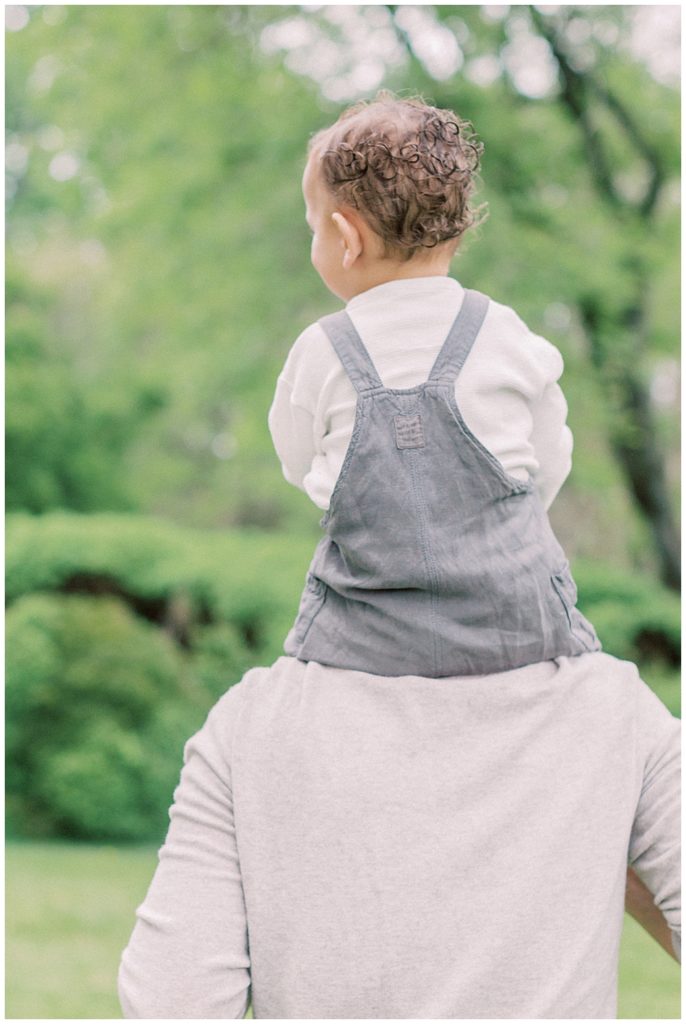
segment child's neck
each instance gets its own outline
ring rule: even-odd
[[[452,255],[441,254],[436,258],[429,259],[423,258],[416,258],[402,262],[386,259],[376,261],[373,265],[364,268],[364,272],[359,274],[357,280],[351,280],[349,293],[343,298],[347,301],[368,290],[393,281],[425,277],[448,276]]]

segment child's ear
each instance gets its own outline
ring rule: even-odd
[[[363,248],[363,244],[362,237],[359,231],[352,221],[339,212],[335,212],[330,216],[339,233],[344,246],[343,261],[342,263],[343,269],[350,269],[362,252]]]

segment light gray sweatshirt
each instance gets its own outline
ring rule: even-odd
[[[270,668],[254,668],[215,705],[201,731],[190,740],[159,864],[122,961],[119,982],[123,1013],[138,1018],[241,1018],[251,998],[255,1018],[492,1018],[615,1018],[617,972],[627,861],[646,883],[676,936],[680,926],[679,851],[679,724],[639,678],[635,667],[601,652],[487,676],[458,678],[380,677],[281,658]]]

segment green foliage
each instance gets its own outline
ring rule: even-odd
[[[210,7],[66,7],[59,18],[45,19],[37,10],[26,30],[11,37],[12,60],[8,131],[30,154],[11,207],[10,249],[36,287],[49,280],[55,287],[55,341],[81,376],[87,367],[87,387],[129,424],[128,412],[142,405],[151,413],[144,430],[129,429],[122,459],[102,444],[101,458],[109,471],[126,480],[139,507],[153,511],[173,505],[178,519],[203,525],[228,522],[279,525],[290,507],[314,518],[304,500],[285,486],[273,497],[279,470],[265,427],[269,396],[289,344],[308,319],[303,309],[314,292],[325,302],[324,290],[310,270],[300,188],[306,138],[319,114],[314,96],[300,82],[258,62],[242,8]],[[64,136],[60,148],[82,161],[79,173],[67,182],[52,180],[49,169],[54,154],[41,144],[56,129]],[[58,66],[49,90],[28,84],[37,60]],[[58,493],[50,506],[80,507]],[[98,508],[114,507],[104,492]],[[32,452],[37,463],[43,459],[40,446]]]
[[[133,428],[131,411],[119,415],[75,373],[64,353],[51,341],[52,319],[50,308],[56,297],[49,290],[37,289],[17,267],[10,267],[6,284],[8,323],[6,338],[6,461],[7,467],[6,508],[39,512],[61,505],[85,512],[99,507],[124,508],[128,503],[125,481],[116,468]]]
[[[222,646],[234,643],[225,633],[197,629],[204,626],[232,626],[255,659],[274,660],[280,654],[284,637],[295,616],[300,592],[314,544],[309,538],[255,531],[200,531],[185,529],[160,520],[130,515],[78,515],[57,512],[41,517],[11,515],[7,522],[6,596],[9,602],[40,589],[118,594],[153,621],[181,632],[193,628],[208,665]]]
[[[116,599],[36,594],[22,598],[8,611],[6,628],[7,650],[6,714],[7,800],[11,828],[25,833],[108,839],[159,838],[179,769],[183,741],[199,726],[211,700],[203,687],[191,684],[182,662],[167,636],[136,617]]]
[[[127,499],[136,510],[201,527],[252,526],[315,533],[317,512],[302,494],[283,482],[265,422],[277,375],[292,341],[307,323],[336,307],[310,267],[300,181],[308,135],[337,116],[340,106],[318,96],[316,86],[290,71],[282,56],[262,53],[259,34],[277,21],[296,16],[313,31],[326,23],[331,44],[345,63],[345,34],[320,10],[256,6],[64,6],[53,10],[35,6],[26,29],[8,36],[7,123],[9,140],[26,150],[26,167],[12,172],[7,251],[25,281],[31,309],[47,287],[52,315],[40,336],[63,361],[48,381],[35,361],[17,376],[18,399],[8,402],[8,436],[21,439],[21,457],[7,462],[11,508],[115,509]],[[583,294],[601,295],[604,308],[620,308],[631,282],[626,253],[640,252],[649,269],[648,354],[675,355],[678,344],[678,225],[670,179],[678,175],[678,93],[654,81],[624,48],[601,42],[610,21],[627,34],[628,9],[567,8],[559,15],[584,20],[599,68],[662,156],[667,186],[649,232],[607,210],[594,192],[578,130],[553,95],[534,101],[518,93],[505,71],[484,86],[465,73],[472,61],[487,57],[500,61],[528,15],[524,9],[487,17],[481,8],[445,6],[434,12],[456,35],[465,56],[464,73],[436,82],[416,58],[389,68],[384,83],[405,92],[420,92],[472,119],[485,144],[482,198],[490,203],[490,217],[472,240],[467,238],[453,270],[461,280],[514,307],[532,327],[561,346],[566,362],[565,387],[575,436],[576,480],[594,520],[573,537],[572,555],[594,558],[606,507],[625,524],[613,541],[612,558],[630,569],[642,531],[607,446],[607,401],[601,397],[581,408],[579,394],[599,391],[574,309]],[[52,178],[50,161],[65,151],[80,160],[78,171],[67,182]],[[664,410],[664,444],[675,452],[679,437],[674,411]],[[25,313],[12,303],[8,305],[8,333]],[[70,472],[78,475],[78,486],[56,487]],[[574,510],[564,493],[559,500],[574,524]],[[79,423],[84,465],[72,437]],[[39,386],[21,382],[32,373]]]
[[[200,723],[212,703],[252,665],[275,661],[294,617],[311,546],[271,534],[206,534],[136,517],[54,513],[46,517],[8,516],[7,600],[7,768],[10,829],[21,834],[127,839],[160,837],[181,761],[182,744]]]
[[[655,584],[650,578],[638,574],[628,575],[604,566],[581,563],[574,568],[583,610],[593,622],[605,649],[617,657],[637,662],[656,660],[673,667],[678,666],[680,657],[681,614],[679,597],[674,592]]]
[[[256,6],[39,6],[29,7],[29,25],[8,35],[6,79],[9,156],[7,339],[7,499],[10,510],[50,515],[11,515],[7,532],[7,588],[13,644],[9,690],[13,817],[23,828],[100,835],[107,808],[121,820],[120,835],[136,835],[168,802],[182,742],[195,719],[250,664],[269,663],[280,655],[317,533],[318,509],[282,479],[265,423],[277,373],[301,328],[337,305],[309,266],[300,181],[308,135],[336,117],[340,108],[288,68],[295,62],[260,50],[260,32],[280,19],[296,16],[312,29],[328,20],[328,10]],[[607,442],[614,416],[590,361],[577,303],[590,294],[610,313],[620,311],[631,290],[631,253],[642,254],[648,297],[645,378],[678,353],[678,225],[673,181],[678,173],[678,92],[658,83],[620,46],[589,36],[602,78],[630,110],[662,162],[666,182],[648,234],[633,218],[617,218],[595,194],[580,135],[553,95],[534,101],[516,91],[503,56],[529,15],[517,8],[493,18],[477,6],[430,9],[460,39],[465,73],[435,82],[416,58],[389,68],[384,84],[452,107],[472,120],[485,145],[483,198],[491,217],[459,251],[455,276],[506,303],[562,349],[575,448],[575,470],[553,509],[556,530],[577,571],[582,608],[596,624],[607,651],[639,662],[674,693],[675,604],[652,579],[654,559]],[[627,32],[629,9],[577,7],[549,17],[574,17]],[[597,126],[626,182],[635,175],[622,134],[607,118]],[[660,411],[661,438],[677,477],[678,421],[668,403]],[[23,751],[34,744],[46,752],[34,803],[18,803],[34,772]],[[476,84],[466,69],[484,55],[500,62],[501,72],[489,85]],[[115,780],[103,803],[87,766]],[[71,177],[54,173],[53,161],[68,156],[76,169]],[[80,712],[67,721],[56,697],[63,692]],[[345,50],[344,31],[328,23],[336,54]],[[154,698],[159,706],[140,733],[135,723]],[[120,640],[132,662],[117,661]]]
[[[10,515],[7,522],[8,672],[7,696],[8,804],[16,827],[24,831],[91,836],[143,837],[160,827],[178,769],[181,745],[214,700],[252,664],[270,664],[280,655],[284,638],[293,620],[312,543],[276,534],[251,531],[205,533],[138,516],[53,514],[41,517]],[[677,713],[678,693],[671,685],[679,655],[679,600],[648,577],[580,562],[575,569],[582,611],[594,622],[607,653],[638,662],[648,680],[659,679],[658,691]]]

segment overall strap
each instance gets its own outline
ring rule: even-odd
[[[327,335],[351,382],[357,392],[361,394],[371,390],[384,387],[368,353],[347,312],[343,310],[319,319],[319,324]]]
[[[480,292],[468,289],[465,293],[460,310],[436,359],[428,379],[433,382],[453,382],[460,372],[484,321],[489,303],[488,297]]]

